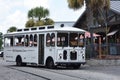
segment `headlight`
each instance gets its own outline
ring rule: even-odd
[[[83,53],[82,56],[83,60],[85,57],[85,55]]]
[[[59,59],[62,59],[62,53],[59,54]]]

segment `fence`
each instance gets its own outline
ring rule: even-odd
[[[120,59],[120,44],[110,43],[112,44],[109,43],[108,45],[104,44],[99,45],[97,44],[90,45],[86,45],[86,59],[94,58],[101,59]]]

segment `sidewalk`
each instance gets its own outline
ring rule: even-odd
[[[86,60],[87,63],[85,64],[92,66],[120,66],[120,59],[89,59],[91,60]]]

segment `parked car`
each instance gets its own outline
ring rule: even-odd
[[[0,57],[3,57],[4,53],[3,51],[0,51]]]

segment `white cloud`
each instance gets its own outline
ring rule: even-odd
[[[51,0],[51,2],[52,2],[50,6],[51,7],[50,10],[51,8],[50,13],[50,17],[55,21],[74,21],[78,20],[78,19],[85,9],[85,6],[77,10],[71,9],[68,7],[68,4],[66,0],[58,0],[60,1],[55,0]],[[54,2],[56,5],[53,5]],[[62,5],[61,6],[61,4],[62,4]]]
[[[6,31],[7,31],[9,27],[14,26],[18,27],[19,28],[23,28],[25,24],[25,23],[27,20],[26,16],[25,18],[26,14],[21,12],[22,11],[16,11],[12,14],[10,14],[7,16],[6,17],[4,20],[6,20],[2,22],[4,23],[0,24],[0,27],[4,27],[4,29],[2,28],[0,28],[0,31],[4,32],[2,33],[6,33]]]
[[[22,28],[26,27],[24,26],[27,20],[27,16],[28,10],[32,9],[31,8],[42,6],[49,9],[50,13],[50,17],[55,21],[74,21],[79,18],[81,11],[79,13],[79,10],[75,12],[72,9],[70,10],[67,5],[68,5],[66,0],[0,0],[0,32],[6,33],[7,29],[12,26],[16,26],[18,28]]]
[[[34,7],[38,6],[42,6],[46,8],[48,8],[48,0],[11,0],[13,1],[9,0],[0,0],[0,15],[1,13],[0,18],[0,32],[6,33],[7,29],[12,26],[15,26],[19,28],[24,28],[24,26],[27,20],[27,14],[28,10],[29,10]]]
[[[10,24],[16,26],[14,25],[18,26],[16,25],[21,25],[21,23],[25,22],[26,18],[26,16],[25,18],[26,14],[21,12],[21,11],[18,10],[14,12],[14,13],[7,16],[6,21],[7,24]]]
[[[24,0],[24,4],[26,8],[30,9],[35,7],[38,6],[42,6],[46,8],[48,8],[48,0]]]

